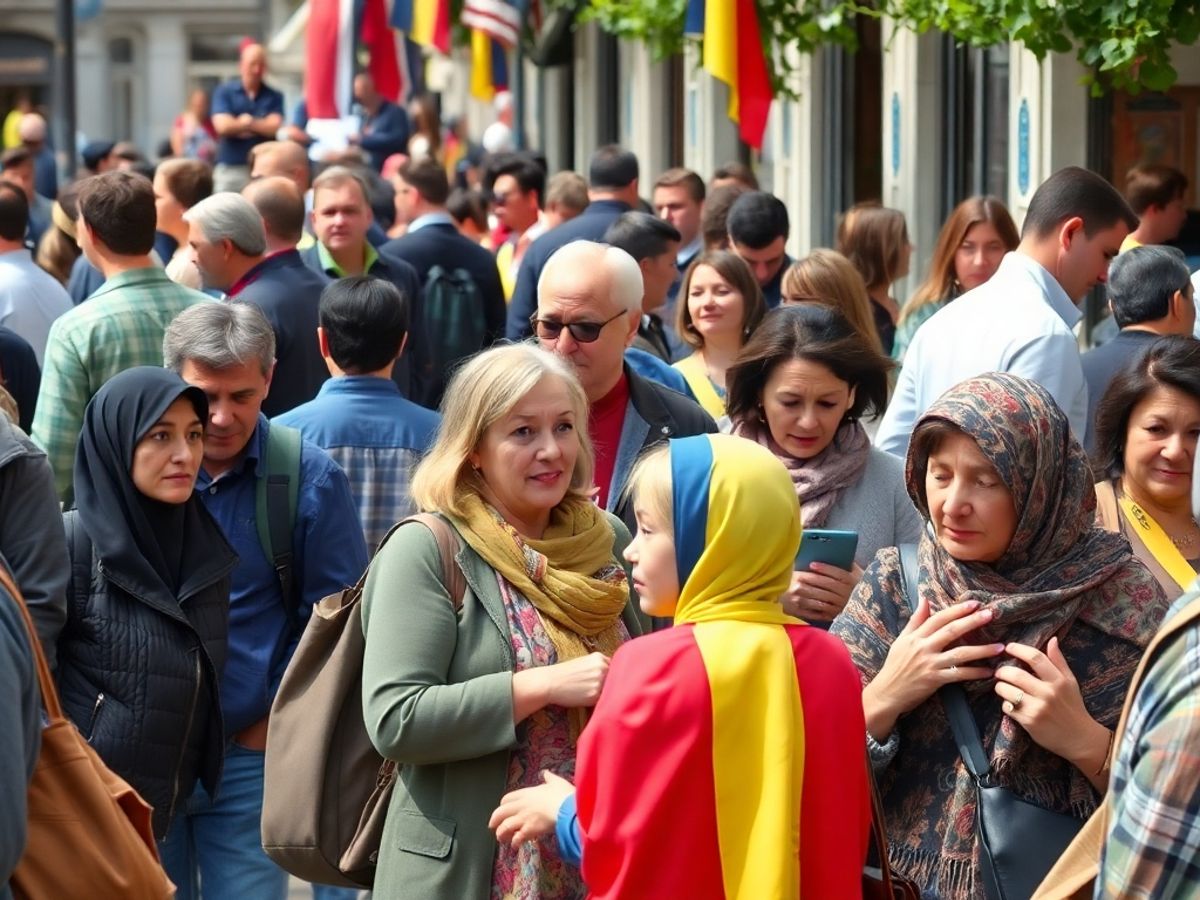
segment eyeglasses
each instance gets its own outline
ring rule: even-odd
[[[493,193],[492,198],[492,204],[495,206],[502,207],[506,205],[509,198],[509,192],[499,192],[497,193]]]
[[[567,323],[551,319],[538,318],[536,312],[530,319],[531,326],[539,339],[555,341],[559,336],[564,327],[569,331],[573,339],[579,343],[592,343],[598,339],[602,330],[609,324],[619,318],[628,314],[624,309],[604,322],[575,321]]]

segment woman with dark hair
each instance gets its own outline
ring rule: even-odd
[[[884,352],[891,355],[900,305],[891,295],[891,285],[909,273],[913,245],[909,239],[905,218],[902,212],[871,202],[856,204],[844,214],[837,230],[837,250],[851,262],[863,278],[871,301],[874,319]]]
[[[1200,566],[1200,529],[1191,511],[1192,472],[1200,426],[1200,342],[1188,336],[1167,336],[1154,341],[1143,354],[1113,380],[1097,408],[1095,468],[1096,474],[1097,520],[1101,527],[1127,537],[1135,554],[1156,577],[1169,599],[1174,600],[1194,581]]]
[[[735,433],[765,446],[787,467],[798,495],[802,527],[853,530],[859,535],[855,564],[851,572],[815,562],[811,570],[795,572],[784,603],[789,612],[811,622],[828,622],[843,609],[863,569],[880,549],[919,540],[923,525],[905,490],[902,464],[898,459],[871,446],[860,419],[879,415],[886,403],[888,373],[892,365],[872,341],[857,331],[837,309],[815,303],[775,310],[766,316],[729,371],[728,413]]]
[[[977,725],[988,766],[988,781],[1045,810],[1082,820],[1094,811],[1106,787],[1113,731],[1139,658],[1170,605],[1155,580],[1122,538],[1094,525],[1095,499],[1089,465],[1064,413],[1040,384],[1009,374],[992,373],[964,381],[945,393],[918,421],[907,453],[906,476],[910,497],[932,527],[916,548],[918,571],[906,588],[898,549],[881,550],[830,630],[844,640],[862,677],[868,750],[877,773],[893,867],[917,882],[926,898],[973,900],[985,895],[976,782],[962,761],[938,690],[957,684]],[[1046,873],[1023,871],[1035,883]]]
[[[727,374],[743,345],[765,314],[766,307],[761,290],[750,269],[742,259],[730,251],[712,251],[700,254],[684,273],[678,295],[676,322],[677,332],[695,351],[673,366],[684,375],[693,394],[706,412],[718,420],[725,416]]]
[[[217,790],[225,742],[217,687],[226,656],[230,578],[238,558],[193,489],[202,459],[208,404],[205,394],[165,368],[137,367],[118,374],[103,385],[87,406],[77,451],[74,478],[76,508],[63,513],[73,575],[68,588],[68,618],[57,641],[58,675],[63,708],[107,764],[133,785],[154,808],[153,831],[162,840],[180,804],[190,796],[198,779],[210,793]]]
[[[892,356],[900,363],[917,329],[930,317],[954,298],[986,282],[994,275],[1006,253],[1015,250],[1019,242],[1019,235],[1011,216],[1001,201],[991,196],[972,196],[958,205],[944,223],[936,243],[928,276],[902,310],[898,320]]]
[[[441,123],[437,102],[432,95],[426,92],[416,95],[409,103],[409,113],[412,123],[412,134],[408,142],[407,151],[410,159],[417,160],[428,158],[441,162],[443,158]]]

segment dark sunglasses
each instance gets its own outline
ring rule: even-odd
[[[602,330],[609,324],[619,318],[628,314],[627,311],[622,310],[604,322],[577,321],[566,323],[550,319],[540,319],[536,313],[530,319],[532,328],[539,339],[550,340],[556,340],[565,326],[573,338],[577,343],[592,343],[598,339]]]

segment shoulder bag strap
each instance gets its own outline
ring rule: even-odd
[[[6,566],[0,562],[0,586],[9,593],[13,601],[17,606],[24,621],[36,667],[44,708],[50,721],[56,721],[64,718],[56,687],[37,632],[22,595]]]
[[[976,722],[967,702],[965,693],[958,684],[943,686],[938,692],[950,723],[961,758],[972,776],[977,779],[985,778],[990,769],[990,764],[984,751]],[[905,594],[910,608],[915,613],[918,606],[919,564],[916,544],[905,544],[898,547]]]

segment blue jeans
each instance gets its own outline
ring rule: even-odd
[[[159,847],[164,867],[177,888],[178,900],[266,900],[286,900],[289,876],[262,851],[260,826],[263,800],[264,753],[243,748],[231,743],[227,746],[223,776],[217,798],[213,800],[199,783],[176,817]]]

